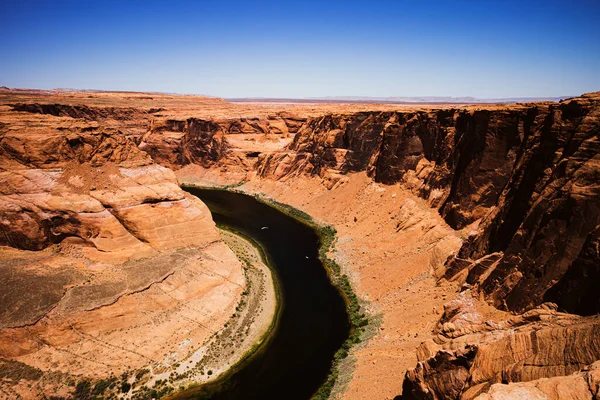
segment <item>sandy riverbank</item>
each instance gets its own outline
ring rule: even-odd
[[[243,264],[246,286],[235,312],[221,330],[212,335],[201,347],[197,349],[183,362],[175,366],[175,369],[160,373],[149,373],[147,380],[143,384],[150,388],[159,388],[166,384],[179,389],[192,385],[203,384],[214,379],[231,368],[257,347],[267,337],[277,312],[277,293],[271,270],[263,261],[258,249],[245,238],[224,229],[220,229],[220,233],[223,240]]]

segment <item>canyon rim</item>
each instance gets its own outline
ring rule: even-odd
[[[170,394],[201,379],[200,367],[184,369],[227,326],[247,291],[244,263],[225,243],[204,203],[180,189],[181,184],[223,187],[290,205],[338,231],[329,255],[348,278],[370,323],[340,364],[332,398],[472,399],[525,398],[594,398],[598,396],[600,354],[597,283],[600,206],[600,93],[591,93],[561,101],[502,105],[413,105],[232,103],[212,98],[141,93],[4,91],[0,94],[1,232],[2,326],[0,330],[1,373],[0,392],[4,398],[26,398],[94,396],[143,398]]]

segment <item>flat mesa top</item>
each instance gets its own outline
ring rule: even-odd
[[[76,91],[64,90],[37,90],[0,88],[0,104],[7,105],[21,103],[60,104],[76,106],[99,107],[130,108],[150,112],[158,116],[178,119],[191,117],[204,118],[220,118],[261,117],[284,113],[300,117],[308,117],[326,114],[340,114],[367,111],[411,111],[454,108],[477,109],[502,109],[518,107],[520,105],[501,103],[484,103],[478,104],[466,103],[412,103],[394,104],[370,103],[366,100],[349,100],[289,99],[233,99],[229,101],[220,98],[191,95],[182,95],[161,93],[127,92]]]

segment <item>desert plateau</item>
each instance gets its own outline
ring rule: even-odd
[[[465,0],[191,1],[4,0],[0,2],[0,338],[0,400],[600,400],[600,46],[600,3],[596,0]]]
[[[597,291],[600,208],[600,94],[592,93],[559,102],[500,105],[391,106],[387,105],[230,103],[216,98],[140,93],[4,91],[0,95],[1,233],[2,326],[0,330],[1,392],[5,398],[76,397],[80,391],[113,398],[169,395],[220,373],[246,350],[227,329],[242,304],[253,303],[243,335],[255,343],[274,317],[271,278],[253,247],[225,231],[218,232],[206,204],[179,186],[213,187],[264,197],[302,211],[338,232],[329,253],[348,278],[369,322],[341,362],[331,398],[500,399],[526,392],[529,398],[597,398],[600,375],[600,302]],[[224,356],[221,341],[238,356]]]

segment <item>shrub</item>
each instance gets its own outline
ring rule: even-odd
[[[121,392],[123,393],[127,393],[129,392],[131,388],[131,384],[125,381],[124,380],[121,384]]]
[[[117,379],[116,377],[112,377],[106,380],[99,380],[94,386],[91,393],[94,395],[99,395],[103,394],[106,390],[107,388],[111,387],[111,384],[113,386]]]
[[[143,376],[150,372],[148,369],[142,369],[137,372],[135,377],[137,381],[138,380],[141,379]]]
[[[91,383],[89,380],[85,380],[77,383],[75,390],[73,393],[73,399],[80,400],[87,400],[91,399]]]

